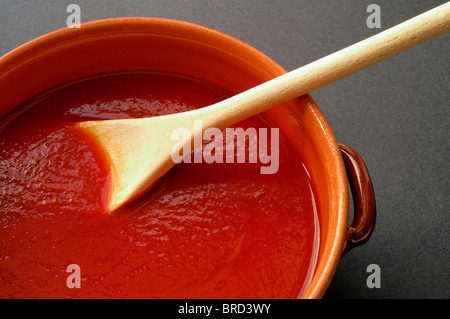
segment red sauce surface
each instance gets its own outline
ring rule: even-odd
[[[313,192],[305,169],[298,154],[294,152],[280,131],[280,164],[278,174],[260,175],[260,164],[178,164],[147,194],[133,204],[110,215],[106,214],[102,201],[107,184],[108,166],[93,144],[75,128],[72,123],[85,120],[147,117],[184,111],[208,105],[226,98],[229,94],[206,84],[179,77],[157,74],[121,74],[89,79],[60,88],[18,108],[0,121],[0,298],[297,298],[311,269],[311,259],[318,244],[315,240],[317,223]],[[79,264],[81,271],[81,288],[68,289],[66,281],[71,274],[65,271],[70,264]],[[261,115],[240,123],[239,127],[270,127],[270,123]]]

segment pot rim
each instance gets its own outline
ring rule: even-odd
[[[287,72],[284,68],[260,51],[248,44],[229,35],[213,29],[188,22],[163,18],[141,17],[124,17],[120,18],[113,18],[91,21],[82,23],[80,28],[64,28],[45,34],[23,44],[0,57],[0,79],[8,73],[13,72],[15,67],[26,60],[71,42],[77,39],[90,39],[96,36],[119,33],[128,34],[135,32],[148,31],[148,25],[158,26],[158,31],[168,36],[175,34],[203,34],[202,39],[208,37],[208,42],[198,40],[198,42],[209,45],[215,45],[232,53],[236,58],[246,59],[242,56],[251,56],[268,66],[277,74],[281,75]],[[333,177],[338,192],[329,193],[330,201],[336,203],[337,213],[333,221],[336,226],[330,236],[332,243],[331,247],[325,252],[319,250],[319,254],[327,253],[326,262],[322,265],[316,265],[312,281],[302,297],[310,299],[322,298],[337,268],[343,250],[348,220],[348,187],[345,167],[336,138],[323,114],[312,98],[308,95],[310,106],[314,116],[317,120],[325,137],[322,148],[326,147],[329,153],[327,157],[332,162],[335,173]]]

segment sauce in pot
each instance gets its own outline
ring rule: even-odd
[[[96,119],[137,118],[175,113],[209,105],[229,97],[229,93],[201,82],[172,75],[144,73],[126,73],[93,78],[70,84],[41,96],[17,108],[0,120],[0,298],[297,298],[313,274],[318,246],[318,224],[314,191],[300,156],[280,132],[279,170],[275,175],[261,175],[259,163],[182,163],[177,165],[139,200],[108,215],[103,204],[108,185],[109,168],[100,149],[73,126],[74,122]],[[81,288],[68,288],[67,279],[71,274],[66,271],[72,263],[80,266]],[[239,123],[238,127],[271,128],[270,120],[261,115]]]

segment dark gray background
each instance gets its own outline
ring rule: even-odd
[[[376,228],[372,238],[366,245],[355,249],[343,258],[325,298],[450,298],[450,227],[448,214],[450,206],[450,157],[449,60],[450,38],[447,34],[373,67],[316,91],[311,94],[325,114],[339,142],[349,145],[362,155],[371,173],[377,198],[378,216]],[[148,16],[170,18],[196,23],[222,31],[246,42],[270,56],[288,70],[298,67],[379,32],[366,26],[366,8],[371,3],[380,4],[383,30],[445,2],[441,0],[193,0],[91,0],[0,0],[0,55],[4,54],[15,47],[43,34],[66,26],[68,4],[75,3],[81,6],[82,21],[123,16]],[[369,264],[378,264],[381,268],[381,289],[369,289],[366,285],[367,274],[366,269]]]

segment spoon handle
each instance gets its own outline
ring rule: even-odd
[[[450,31],[450,1],[442,5],[376,35],[281,76],[221,102],[204,109],[206,113],[202,114],[202,118],[209,121],[209,126],[224,128],[286,101],[313,91],[389,58],[431,39]],[[202,112],[202,108],[196,111]]]

